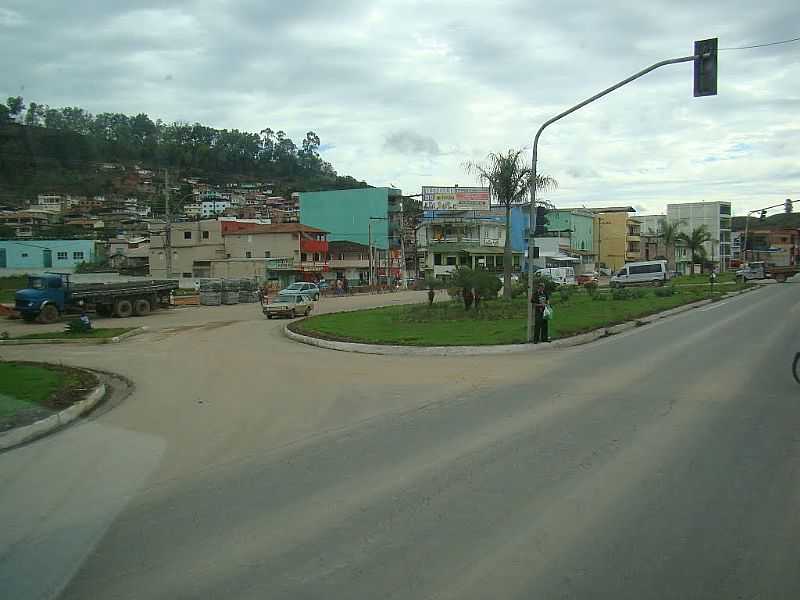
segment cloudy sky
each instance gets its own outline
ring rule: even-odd
[[[143,112],[164,120],[198,121],[221,128],[285,130],[297,143],[309,129],[321,136],[324,156],[337,170],[379,186],[392,184],[414,194],[424,185],[475,184],[462,168],[463,161],[481,159],[490,151],[531,146],[533,134],[545,119],[655,61],[692,54],[693,40],[718,36],[722,48],[800,37],[800,3],[783,0],[692,0],[509,2],[304,0],[28,1],[6,0],[0,11],[0,93],[55,106],[78,105],[94,112]],[[669,201],[732,200],[735,213],[800,196],[800,42],[748,50],[721,51],[718,97],[692,98],[692,63],[669,66],[655,72],[552,126],[541,136],[539,169],[557,179],[561,188],[547,197],[558,206],[629,204],[646,213],[662,212]]]

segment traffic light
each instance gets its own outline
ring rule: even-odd
[[[791,214],[793,210],[793,204],[791,199],[786,199],[785,202],[785,213],[787,214]]]
[[[766,210],[762,210],[760,214],[759,220],[763,222],[766,221],[767,216],[767,212]]]
[[[718,38],[714,38],[706,40],[695,41],[694,50],[694,56],[696,57],[694,61],[694,97],[717,95],[717,58]]]
[[[546,211],[545,207],[541,206],[536,206],[536,224],[534,232],[534,237],[542,235],[547,231],[546,227],[548,224],[548,220],[546,216]]]

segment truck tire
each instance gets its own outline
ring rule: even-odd
[[[133,311],[136,316],[144,316],[148,315],[151,311],[151,304],[149,300],[140,298],[140,299],[135,300],[134,305]]]
[[[133,312],[133,306],[130,300],[126,299],[120,299],[115,302],[114,309],[114,317],[125,318],[130,317]]]
[[[47,324],[56,322],[59,318],[60,313],[57,307],[51,304],[46,304],[41,310],[39,314],[38,319],[41,323],[45,323]]]

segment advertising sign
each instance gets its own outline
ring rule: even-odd
[[[490,192],[488,187],[454,187],[422,186],[422,198],[423,210],[451,210],[455,211],[470,210],[488,210],[490,206]]]

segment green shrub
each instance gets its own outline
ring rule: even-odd
[[[676,292],[674,286],[665,286],[654,289],[654,294],[658,297],[668,297],[674,295]]]
[[[573,292],[573,288],[570,286],[561,286],[558,291],[559,296],[562,303],[568,303],[571,296]]]
[[[518,282],[512,284],[512,298],[527,297],[528,287],[527,282]]]
[[[627,288],[619,287],[611,289],[611,296],[613,300],[628,300],[633,298],[632,291]]]
[[[589,296],[593,298],[598,294],[598,286],[597,282],[591,281],[583,285],[584,289]]]
[[[647,290],[643,288],[633,288],[629,291],[631,292],[631,296],[632,298],[636,298],[638,299],[646,297],[648,294],[648,290]]]

